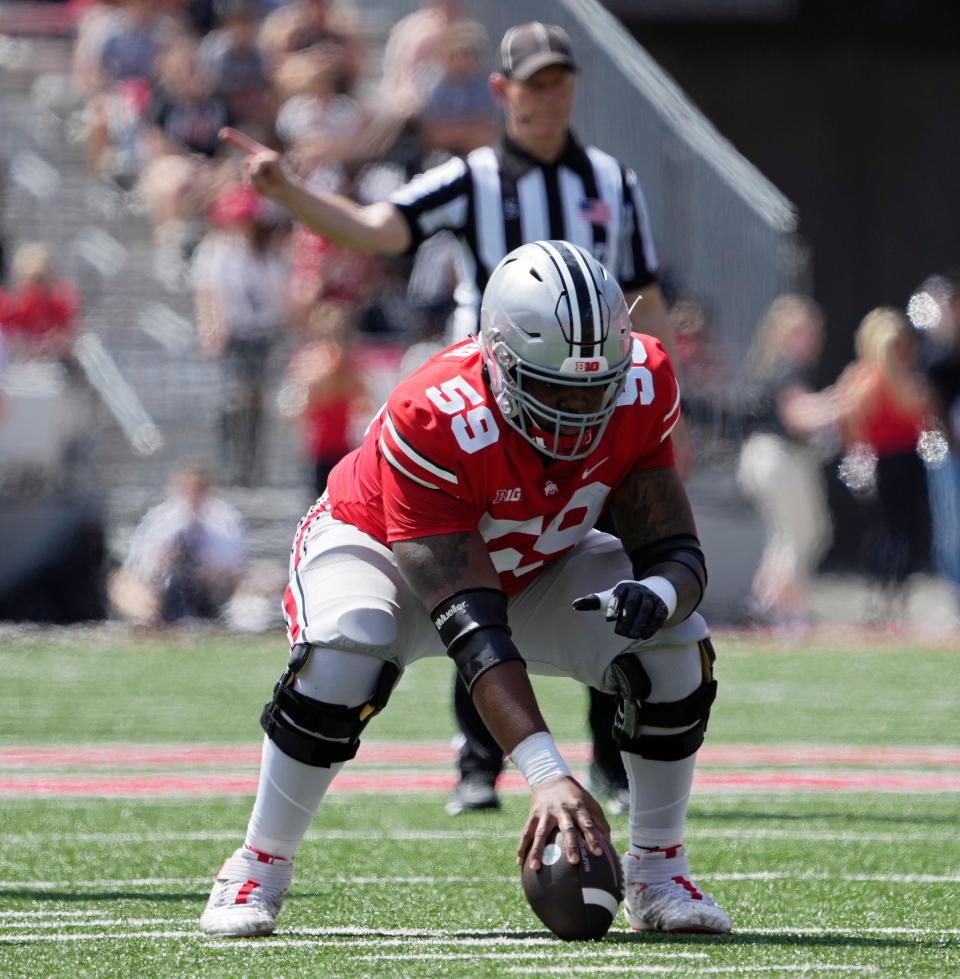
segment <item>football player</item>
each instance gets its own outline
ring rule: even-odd
[[[296,529],[284,607],[293,654],[260,718],[265,731],[259,789],[244,843],[221,867],[200,923],[206,934],[236,936],[270,934],[292,878],[293,861],[318,806],[338,771],[356,754],[363,727],[385,704],[404,667],[423,655],[451,656],[490,731],[527,780],[532,797],[516,860],[539,868],[546,838],[559,825],[568,861],[577,862],[577,830],[596,854],[609,828],[600,806],[571,775],[538,708],[527,672],[568,675],[620,698],[615,731],[630,781],[630,848],[624,856],[627,919],[638,930],[727,932],[731,921],[690,878],[682,839],[694,767],[715,693],[712,646],[698,608],[708,578],[689,503],[675,468],[670,433],[679,416],[680,395],[670,363],[657,340],[631,332],[627,306],[618,284],[589,253],[564,241],[539,241],[516,248],[496,267],[482,296],[480,334],[438,353],[396,387],[357,449],[333,469],[326,492]],[[621,540],[594,530],[596,519],[609,506]]]

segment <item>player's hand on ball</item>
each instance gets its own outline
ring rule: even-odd
[[[560,777],[541,784],[532,791],[529,813],[517,848],[517,863],[522,866],[526,860],[534,871],[541,866],[544,847],[553,829],[559,826],[563,837],[565,854],[570,863],[576,863],[579,859],[578,829],[582,833],[591,852],[599,856],[603,851],[599,837],[609,837],[610,828],[600,804],[572,777]]]
[[[573,604],[574,609],[582,611],[598,610],[605,607],[606,620],[615,622],[615,633],[633,639],[648,640],[663,626],[670,614],[668,607],[657,594],[641,582],[625,580],[618,583],[613,589],[576,599]]]
[[[272,198],[276,198],[289,183],[283,169],[281,154],[272,150],[243,133],[230,127],[225,127],[219,131],[219,139],[241,149],[247,155],[243,166],[245,178],[259,194]]]

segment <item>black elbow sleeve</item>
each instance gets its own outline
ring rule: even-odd
[[[431,617],[450,656],[469,692],[481,674],[503,662],[514,660],[524,662],[511,638],[507,615],[507,597],[500,589],[478,588],[460,591],[448,596],[432,610]]]

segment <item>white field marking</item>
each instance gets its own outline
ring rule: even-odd
[[[20,881],[6,880],[0,881],[0,891],[11,890],[24,887],[39,890],[70,889],[89,889],[119,887],[146,887],[186,885],[209,885],[213,879],[212,875],[203,877],[167,878],[104,879],[84,881]]]
[[[905,842],[956,842],[956,832],[934,830],[909,832],[863,831],[843,831],[764,828],[741,829],[721,828],[688,828],[686,838],[709,840],[721,839],[744,840],[779,839],[818,842],[878,842],[890,844]],[[125,844],[242,841],[244,829],[182,832],[102,833],[54,833],[0,834],[0,843],[12,846],[44,846],[54,843],[104,843],[112,845]],[[308,833],[305,840],[328,841],[450,841],[515,839],[519,833],[512,830],[438,830],[362,830],[316,830]]]
[[[754,872],[714,873],[697,874],[697,879],[722,882],[751,881],[803,880],[845,883],[886,883],[903,885],[960,883],[960,873],[942,874],[878,874],[832,873],[808,871],[775,871],[759,870]],[[454,875],[442,876],[387,876],[311,875],[309,882],[314,885],[387,886],[433,886],[445,884],[513,884],[516,879],[516,875],[472,876]],[[158,887],[167,886],[196,886],[209,884],[211,877],[104,879],[84,881],[24,881],[8,880],[0,881],[0,891],[27,888],[36,890]]]
[[[31,933],[19,934],[0,934],[0,945],[28,942],[39,943],[109,941],[141,941],[145,939],[177,939],[202,937],[198,930],[165,930],[163,931],[140,931],[125,933],[112,933],[108,932],[84,934],[78,933],[43,934],[39,935]]]
[[[399,954],[380,954],[359,955],[352,958],[361,961],[375,961],[436,960],[447,961],[480,959],[505,961],[531,959],[541,961],[548,957],[550,961],[569,959],[581,959],[592,956],[602,956],[603,960],[622,958],[629,958],[638,965],[638,948],[635,944],[632,948],[620,949],[603,947],[575,952],[558,952],[551,950],[544,950],[540,952],[462,952],[414,952]],[[643,963],[652,958],[673,959],[702,959],[707,957],[706,953],[676,953],[668,950],[654,951],[645,949],[640,957]],[[556,945],[556,939],[551,939],[552,944]],[[554,971],[547,965],[547,971]]]
[[[280,946],[288,947],[386,948],[391,947],[405,948],[421,946],[423,939],[410,937],[390,938],[381,936],[361,937],[332,934],[326,936],[301,939],[287,938],[277,935],[267,939],[259,939],[245,949]],[[470,947],[481,947],[487,949],[492,945],[504,945],[543,946],[543,951],[504,953],[491,953],[491,956],[539,958],[548,952],[553,957],[582,957],[583,952],[568,953],[548,951],[556,947],[557,941],[551,937],[532,937],[527,933],[499,938],[492,932],[486,937],[455,937],[446,942],[438,938],[434,943]],[[93,928],[122,926],[161,929],[169,926],[182,925],[182,919],[122,919],[98,920],[82,922],[71,921],[32,923],[30,927],[51,929],[72,926]],[[689,952],[651,951],[654,956],[689,958],[707,958],[707,952]],[[237,939],[216,939],[204,942],[207,947],[237,947]],[[636,955],[636,949],[605,949],[603,955],[613,957],[624,957]],[[2,932],[3,928],[24,927],[24,922],[0,926],[0,940],[12,937]],[[94,932],[89,937],[115,937],[115,934]],[[64,933],[71,941],[77,932]],[[384,958],[406,958],[405,953]],[[463,957],[477,956],[472,952],[464,952]],[[199,938],[203,938],[198,928],[193,934]],[[296,935],[300,929],[290,929]],[[47,940],[47,936],[41,936],[41,940]]]
[[[381,954],[377,953],[356,955],[353,959],[370,961],[387,960],[402,961],[406,959],[484,959],[519,960],[526,959],[541,960],[548,956],[551,960],[569,958],[581,959],[589,955],[601,956],[605,959],[628,958],[635,961],[638,955],[638,945],[625,948],[605,946],[573,952],[556,951],[558,940],[552,937],[538,941],[546,947],[538,951],[476,952],[462,952],[424,951]],[[245,952],[293,947],[329,948],[334,947],[356,947],[350,943],[312,939],[277,940],[273,937],[239,945]],[[675,952],[668,950],[643,949],[643,959],[658,958],[694,960],[707,958],[707,952]],[[237,939],[225,939],[206,942],[204,948],[222,948],[238,949]],[[492,938],[472,943],[488,947],[496,942]],[[363,944],[374,946],[377,940],[369,940]],[[466,945],[466,941],[460,940],[453,943],[459,946]],[[525,945],[530,944],[531,940],[524,940]]]
[[[787,973],[800,973],[832,971],[837,972],[852,972],[862,974],[877,974],[877,967],[868,965],[835,965],[811,962],[771,965],[698,967],[697,975],[712,974],[772,973],[779,974]],[[546,967],[546,971],[553,974],[621,972],[622,966],[585,965],[580,967],[561,967],[557,969]],[[649,966],[643,965],[643,973],[674,974],[684,975],[686,970],[663,966]],[[512,974],[544,974],[544,967],[509,967],[505,971]]]
[[[759,871],[734,873],[697,874],[698,879],[717,881],[782,880],[806,880],[869,883],[917,884],[960,883],[960,873],[943,875],[925,874],[864,874],[838,873],[834,874],[818,872]]]
[[[89,929],[98,928],[115,928],[119,926],[160,928],[181,926],[185,923],[182,918],[159,919],[155,918],[118,918],[105,916],[101,913],[100,917],[96,918],[25,922],[21,921],[0,922],[0,933],[28,926],[32,929],[85,928]]]
[[[97,917],[102,917],[102,912],[98,910],[64,910],[62,911],[0,911],[0,918],[14,919],[21,918],[27,919],[44,918]]]
[[[203,938],[198,929],[188,930],[163,930],[97,933],[9,934],[0,935],[0,945],[25,942],[132,941],[148,939],[164,939]],[[905,935],[919,937],[954,937],[960,935],[960,929],[870,928],[849,929],[841,928],[802,928],[750,928],[750,934],[766,934],[788,938],[795,935],[830,937],[842,936],[859,937],[866,935]],[[458,944],[463,940],[459,936],[477,938],[478,931],[410,929],[304,929],[290,929],[293,935],[308,933],[322,935],[351,937],[363,933],[376,937],[404,933],[408,938],[431,939],[448,944]],[[245,951],[282,945],[294,945],[304,940],[276,934],[270,938],[259,938],[248,943],[239,940],[204,942],[208,946],[237,948]],[[504,944],[513,941],[521,942],[526,946],[532,942],[528,932],[519,932],[513,937],[502,931],[488,931],[486,942]],[[543,942],[555,946],[557,940],[544,937]],[[752,967],[734,967],[729,971],[746,971]],[[774,967],[754,967],[764,969]]]

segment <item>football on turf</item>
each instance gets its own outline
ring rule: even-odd
[[[579,833],[580,862],[572,865],[566,858],[559,829],[555,829],[545,845],[541,869],[534,872],[526,861],[522,867],[521,876],[524,893],[532,909],[538,917],[555,935],[564,940],[598,940],[604,937],[616,916],[623,893],[622,867],[611,843],[600,837],[604,852],[597,857],[590,852],[583,836]]]

